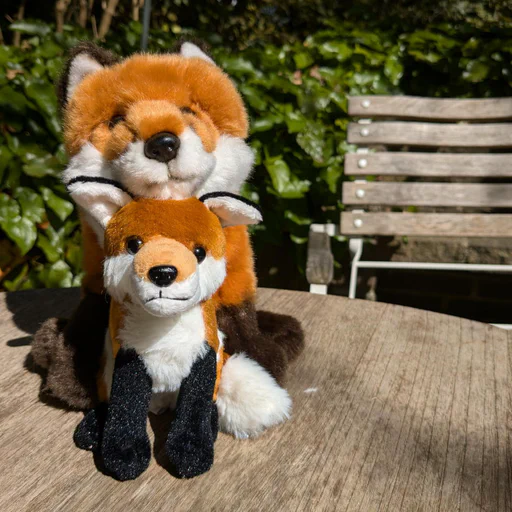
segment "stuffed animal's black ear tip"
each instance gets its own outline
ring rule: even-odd
[[[229,192],[217,191],[219,192],[215,192],[207,193],[199,197],[199,200],[204,203],[211,199],[220,198],[230,198],[241,202],[253,208],[261,213],[261,207],[256,203],[240,195]]]

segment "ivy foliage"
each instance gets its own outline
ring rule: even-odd
[[[439,25],[420,30],[406,31],[396,29],[381,30],[347,22],[326,22],[325,28],[300,41],[279,46],[258,44],[239,51],[228,50],[216,36],[209,37],[215,60],[236,82],[248,107],[252,128],[250,142],[256,154],[256,165],[253,177],[243,193],[262,205],[265,220],[254,232],[254,241],[259,263],[260,278],[265,285],[295,288],[303,287],[308,227],[311,222],[336,222],[343,206],[340,201],[344,154],[354,149],[346,144],[347,114],[347,96],[373,94],[410,94],[430,96],[472,97],[508,96],[511,87],[512,32],[505,29],[487,33],[470,26]],[[66,163],[54,89],[65,51],[89,34],[67,27],[64,34],[55,34],[51,25],[29,20],[9,26],[23,35],[22,47],[0,46],[0,289],[11,290],[39,287],[62,287],[79,285],[81,277],[81,238],[77,213],[58,177]],[[141,26],[133,22],[119,29],[105,45],[123,56],[138,51]],[[168,31],[152,31],[151,51],[165,52],[173,44],[173,37]],[[345,243],[338,243],[336,251],[345,251]]]

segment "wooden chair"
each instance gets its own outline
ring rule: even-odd
[[[488,99],[435,99],[401,96],[365,96],[349,98],[349,114],[360,119],[348,126],[348,142],[359,146],[356,153],[347,154],[345,160],[345,175],[356,179],[343,183],[342,203],[348,208],[341,215],[339,233],[348,237],[352,259],[349,298],[355,298],[359,268],[414,269],[428,269],[491,272],[512,272],[512,266],[506,265],[416,262],[362,261],[363,236],[494,237],[512,237],[512,213],[495,212],[507,208],[512,212],[512,182],[505,182],[512,179],[512,154],[503,153],[512,146],[512,124],[504,122],[512,120],[512,98]],[[325,293],[332,278],[332,258],[329,238],[339,229],[333,225],[311,225],[307,271],[312,293]],[[409,206],[417,207],[421,212],[399,211]],[[367,176],[380,176],[376,181],[366,181]]]

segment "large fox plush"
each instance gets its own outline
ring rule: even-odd
[[[78,176],[117,181],[132,196],[159,199],[180,199],[199,196],[221,190],[236,194],[249,175],[253,164],[253,155],[245,140],[248,134],[248,119],[240,96],[232,82],[198,46],[186,41],[174,53],[159,55],[141,54],[122,60],[91,43],[81,43],[72,50],[58,87],[64,123],[64,138],[70,161],[63,180],[68,183]],[[50,319],[42,325],[32,344],[34,362],[48,371],[43,390],[73,408],[90,408],[97,402],[98,394],[95,378],[101,359],[104,335],[108,322],[108,309],[103,282],[102,267],[105,255],[97,240],[101,230],[90,211],[80,208],[84,245],[83,299],[70,320]],[[283,381],[288,365],[303,349],[303,334],[299,323],[291,317],[255,310],[256,282],[252,252],[246,228],[242,225],[225,229],[227,277],[214,297],[219,328],[225,335],[225,345],[229,353],[244,352],[270,372],[279,382]]]

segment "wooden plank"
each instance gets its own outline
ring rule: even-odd
[[[385,212],[373,213],[341,212],[341,234],[348,235],[415,236],[450,237],[484,237],[507,238],[512,237],[512,214],[459,214],[437,213],[391,213]]]
[[[376,153],[349,153],[345,155],[345,174],[354,176],[377,175],[427,177],[499,177],[512,178],[512,154],[496,153],[461,153],[457,154],[449,153],[393,152],[378,152]]]
[[[350,116],[365,117],[381,117],[403,119],[458,121],[463,120],[484,121],[512,119],[512,98],[470,99],[428,98],[408,96],[355,96],[348,99],[348,112]]]
[[[419,206],[501,208],[512,206],[512,184],[490,184],[472,183],[468,184],[452,183],[415,183],[373,182],[361,183],[351,182],[343,182],[342,203],[349,205]]]
[[[453,124],[435,123],[393,122],[374,122],[369,124],[349,123],[347,138],[348,142],[362,146],[379,145],[430,147],[446,147],[503,148],[512,147],[512,124],[507,123],[481,124]]]
[[[455,512],[474,510],[510,511],[512,505],[510,413],[512,406],[512,333],[468,320],[397,306],[307,293],[259,289],[258,307],[300,318],[305,329],[307,349],[293,367],[287,385],[294,402],[292,420],[256,439],[239,441],[220,433],[213,467],[207,474],[192,480],[175,480],[163,465],[163,448],[155,448],[155,456],[146,472],[136,480],[119,483],[96,470],[91,454],[74,448],[71,435],[82,414],[55,409],[37,400],[40,377],[23,367],[31,346],[23,340],[50,314],[69,315],[79,298],[78,290],[46,290],[0,295],[0,452],[3,470],[0,474],[0,508],[1,512],[70,510],[77,512],[140,510],[247,510],[292,511],[327,510],[447,510]],[[150,434],[160,443],[172,417],[168,414],[150,419]]]

